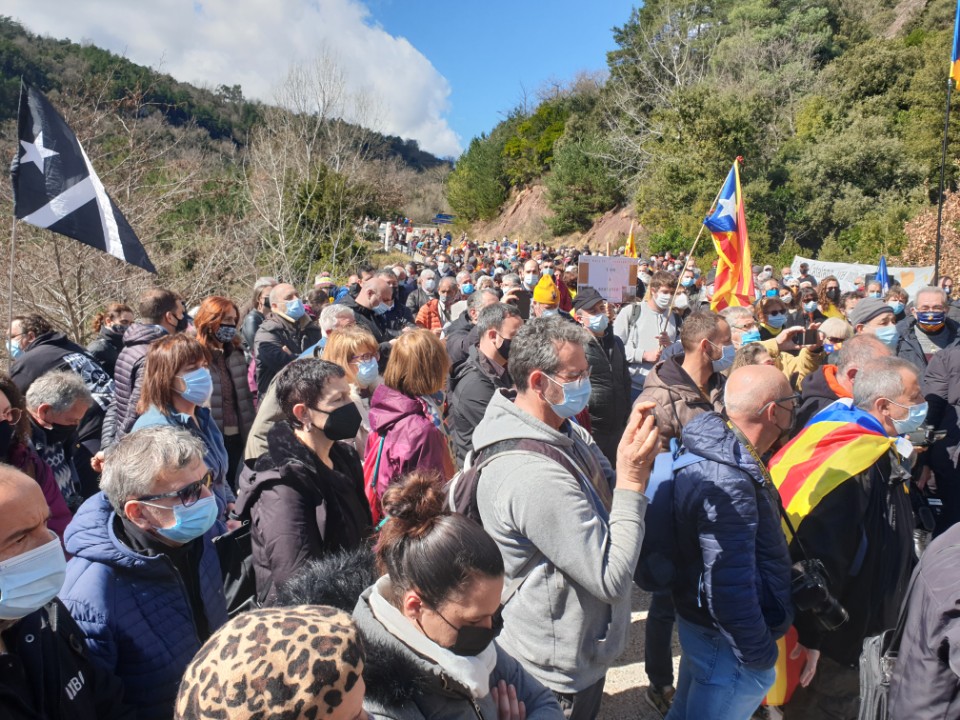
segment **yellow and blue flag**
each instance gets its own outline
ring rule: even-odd
[[[717,311],[730,306],[751,306],[756,299],[752,268],[752,261],[738,167],[740,158],[736,159],[718,197],[716,205],[703,223],[711,231],[715,247],[719,256],[711,305],[712,310]]]

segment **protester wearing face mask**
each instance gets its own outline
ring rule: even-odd
[[[212,391],[209,406],[213,418],[223,437],[228,456],[227,480],[235,488],[237,472],[243,457],[243,448],[255,417],[253,398],[247,378],[247,365],[241,349],[241,341],[237,332],[238,308],[232,301],[224,297],[212,296],[202,302],[195,318],[195,325],[197,340],[209,354]]]
[[[152,345],[146,360],[143,388],[138,409],[140,413],[133,430],[162,425],[184,428],[202,441],[205,450],[204,461],[212,478],[211,489],[220,507],[221,517],[225,518],[235,499],[234,492],[227,481],[228,457],[222,434],[215,422],[208,406],[212,393],[213,383],[209,366],[209,354],[198,341],[183,334],[163,338]]]
[[[264,396],[271,381],[283,367],[297,357],[308,347],[318,342],[322,338],[319,326],[307,315],[305,307],[296,289],[290,284],[282,283],[275,286],[270,292],[271,315],[262,323],[256,334],[254,344],[254,353],[256,361],[256,379],[258,395]]]
[[[901,322],[907,317],[906,312],[907,305],[910,299],[909,295],[903,287],[898,285],[893,285],[889,290],[883,299],[890,306],[894,313],[896,322]]]
[[[475,495],[484,529],[495,539],[504,559],[507,583],[526,578],[504,610],[504,629],[497,644],[520,661],[528,671],[556,694],[569,718],[596,718],[607,670],[624,650],[630,618],[630,592],[643,534],[646,499],[643,493],[659,443],[649,403],[636,404],[619,447],[616,473],[584,428],[569,421],[587,406],[592,391],[584,348],[593,338],[582,326],[558,318],[536,319],[527,322],[512,342],[508,367],[519,391],[513,403],[501,391],[494,394],[473,439],[478,454],[504,440],[522,439],[545,449],[494,455],[481,472]],[[552,449],[559,461],[543,457]]]
[[[421,308],[416,317],[416,325],[431,331],[440,337],[446,327],[454,321],[453,307],[459,298],[459,290],[455,278],[447,277],[440,280],[437,298],[430,301]]]
[[[123,348],[123,337],[128,327],[133,324],[135,318],[132,308],[122,303],[109,303],[102,312],[96,315],[93,322],[93,329],[99,335],[87,347],[88,352],[107,374],[113,377],[115,365],[120,352]]]
[[[363,453],[370,429],[369,416],[370,400],[374,391],[382,380],[378,367],[379,347],[374,337],[364,329],[355,326],[351,326],[339,330],[331,335],[323,354],[323,359],[336,364],[344,370],[346,380],[350,389],[350,395],[361,416],[361,424],[354,440],[348,440],[358,452]]]
[[[339,550],[357,548],[371,533],[369,506],[363,493],[363,475],[359,455],[347,441],[354,440],[361,425],[361,415],[352,399],[343,368],[331,362],[313,359],[300,359],[291,364],[277,379],[277,397],[284,419],[273,426],[267,436],[268,452],[247,466],[256,473],[242,472],[236,512],[251,517],[253,556],[257,603],[271,602],[279,586],[295,575],[311,560]]]
[[[817,288],[819,310],[826,317],[838,317],[842,319],[843,315],[839,307],[839,303],[841,295],[840,284],[836,277],[831,275],[826,277],[821,280]]]
[[[659,271],[650,280],[644,300],[624,305],[614,321],[614,333],[623,341],[631,377],[631,395],[633,399],[637,397],[649,372],[660,359],[663,349],[673,344],[679,336],[680,318],[676,313],[667,313],[675,293],[676,281],[670,273]]]
[[[895,442],[897,437],[917,429],[926,417],[927,409],[914,365],[898,358],[886,357],[865,364],[853,378],[853,398],[834,403],[819,413],[770,462],[770,472],[796,534],[787,532],[792,562],[813,558],[823,562],[826,589],[849,617],[837,626],[838,611],[829,619],[811,609],[798,609],[794,622],[799,642],[794,658],[806,655],[798,689],[784,709],[784,718],[856,717],[861,693],[858,663],[865,638],[894,627],[915,560],[913,512],[909,487],[913,460],[909,442]],[[880,303],[869,297],[858,304],[857,311],[867,303]]]
[[[584,347],[590,368],[591,390],[589,405],[591,435],[611,464],[615,467],[617,447],[626,425],[630,410],[630,397],[625,391],[630,382],[628,366],[622,341],[613,332],[607,312],[607,302],[594,288],[584,288],[573,304],[575,319],[593,336],[591,342]]]
[[[929,286],[919,290],[909,316],[898,323],[897,328],[901,338],[897,351],[898,356],[913,363],[922,370],[926,368],[933,356],[942,350],[960,345],[960,324],[947,316],[948,300],[945,292],[941,288]]]
[[[900,338],[893,311],[889,304],[872,298],[866,298],[858,303],[851,315],[850,322],[854,329],[855,334],[869,333],[874,335],[893,352],[897,350]]]
[[[818,295],[816,290],[812,288],[803,288],[799,290],[799,310],[790,320],[788,324],[793,325],[801,325],[805,327],[809,327],[815,323],[821,323],[828,318],[820,311]]]
[[[77,428],[93,402],[93,398],[78,375],[68,371],[56,371],[45,374],[32,383],[25,396],[26,407],[31,425],[30,443],[50,469],[70,511],[75,512],[85,498],[97,491],[83,484],[76,464]]]
[[[533,302],[531,308],[531,316],[547,318],[562,315],[559,308],[560,294],[551,276],[542,276],[533,291]],[[569,315],[563,312],[562,316],[569,319]]]
[[[369,494],[374,496],[371,509],[375,521],[381,520],[379,499],[388,486],[399,476],[416,468],[436,471],[447,480],[454,474],[456,467],[448,431],[445,402],[443,395],[449,372],[449,359],[442,342],[435,334],[422,329],[403,334],[395,343],[381,383],[374,391],[370,405],[370,431],[364,455],[366,473],[375,477]]]
[[[409,293],[406,302],[406,306],[414,316],[419,312],[420,308],[430,300],[437,297],[436,293],[438,285],[437,273],[433,270],[428,268],[421,271],[418,278],[418,287]]]
[[[529,260],[524,263],[523,269],[522,280],[523,288],[529,292],[532,292],[539,282],[541,277],[539,265],[536,260]]]
[[[501,595],[504,587],[504,562],[495,543],[473,520],[447,512],[442,480],[418,470],[387,491],[383,504],[390,517],[377,538],[377,568],[384,575],[362,594],[352,614],[367,648],[365,675],[370,678],[364,707],[373,717],[442,717],[466,720],[479,717],[499,720],[544,719],[559,720],[564,716],[554,696],[494,641],[502,625]]]
[[[30,416],[27,412],[23,396],[7,374],[0,373],[0,463],[6,463],[26,474],[35,481],[42,491],[49,510],[47,526],[62,538],[64,530],[72,517],[50,467],[39,455],[30,442],[31,428]]]
[[[768,340],[779,336],[788,323],[788,314],[786,306],[778,296],[763,299],[757,304],[760,336],[762,340]]]
[[[124,682],[125,701],[136,707],[138,719],[165,720],[172,716],[177,689],[186,666],[206,639],[227,620],[222,574],[212,539],[224,531],[217,519],[217,503],[209,488],[211,478],[203,460],[205,450],[201,441],[185,430],[164,425],[132,432],[107,452],[101,482],[102,491],[85,502],[66,531],[66,550],[72,555],[60,597],[87,637],[86,650],[90,656]]]
[[[13,468],[0,465],[0,645],[4,666],[0,679],[0,703],[4,717],[13,720],[40,718],[47,720],[132,720],[136,715],[132,706],[124,705],[121,682],[87,654],[77,650],[86,637],[57,597],[64,581],[66,562],[59,538],[47,527],[48,507],[35,479]]]

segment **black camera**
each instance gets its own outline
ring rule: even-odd
[[[928,447],[936,442],[945,438],[947,434],[947,430],[937,430],[932,425],[923,424],[918,429],[907,434],[907,438],[914,447]]]
[[[818,559],[810,559],[797,562],[792,569],[791,593],[794,604],[799,611],[810,611],[824,630],[834,631],[850,618],[847,611],[830,593],[826,581],[826,573],[823,563]]]

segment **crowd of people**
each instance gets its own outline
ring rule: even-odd
[[[716,272],[681,254],[638,259],[636,301],[618,305],[578,281],[580,252],[508,241],[477,244],[449,239],[420,245],[408,264],[359,268],[343,281],[321,272],[311,289],[260,277],[243,305],[228,297],[185,298],[166,288],[148,289],[133,306],[109,302],[94,323],[94,342],[81,347],[39,314],[15,315],[6,335],[11,368],[0,380],[0,716],[43,719],[464,718],[602,718],[606,674],[628,646],[634,586],[651,593],[644,642],[644,700],[667,720],[746,720],[751,717],[857,719],[865,690],[859,664],[865,641],[897,626],[898,655],[889,687],[890,718],[960,717],[958,530],[960,515],[960,308],[949,276],[915,293],[860,280],[844,292],[837,277],[755,266],[756,302],[712,311]],[[676,677],[672,653],[675,630],[683,652]],[[792,683],[783,665],[800,665]]]

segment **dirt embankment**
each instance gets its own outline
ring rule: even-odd
[[[557,237],[552,235],[546,221],[550,214],[544,186],[538,184],[513,192],[498,216],[491,221],[475,224],[467,233],[472,237],[482,241],[507,237],[528,242],[544,242],[552,246],[571,245],[580,248],[589,247],[594,250],[606,251],[608,242],[611,253],[624,244],[629,231],[631,222],[635,220],[635,213],[631,207],[615,208],[600,216],[586,232]],[[640,234],[640,227],[635,225],[635,233]]]

